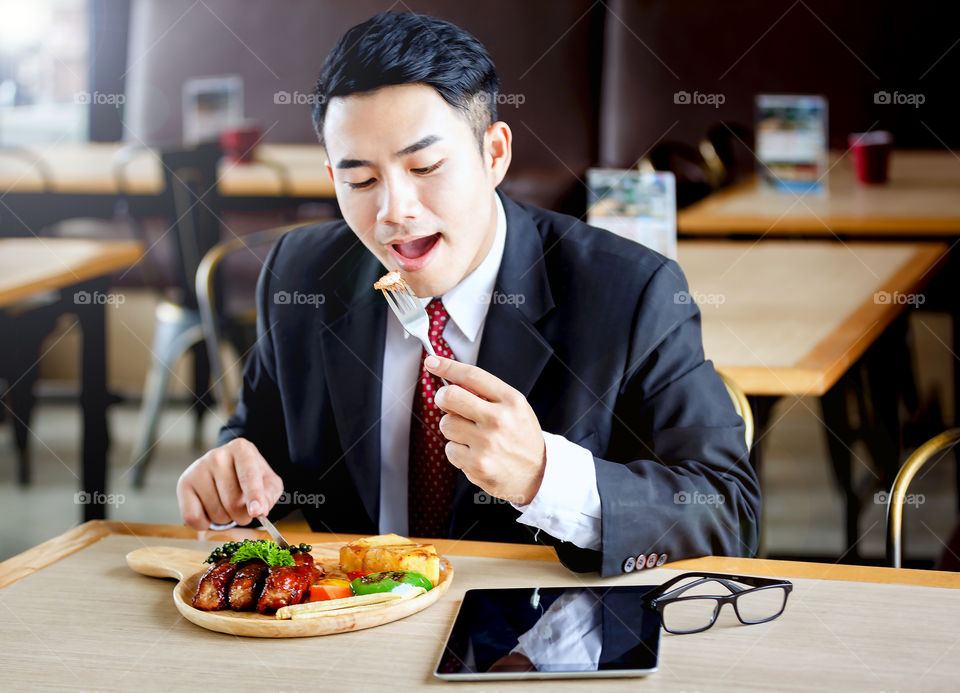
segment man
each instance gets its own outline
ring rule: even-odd
[[[301,229],[284,236],[269,256],[258,285],[258,341],[246,366],[241,401],[214,448],[183,472],[176,491],[184,520],[197,529],[232,521],[243,524],[269,511],[277,517],[297,505],[316,530],[551,543],[570,568],[612,574],[683,557],[708,554],[750,555],[756,548],[760,498],[757,480],[747,458],[742,426],[712,365],[703,358],[698,310],[688,297],[678,265],[641,246],[562,215],[516,203],[496,191],[511,163],[511,129],[496,117],[497,76],[491,59],[476,38],[448,22],[412,14],[382,13],[346,32],[327,57],[317,84],[313,116],[344,220]],[[417,339],[409,338],[372,284],[387,269],[399,269],[430,315],[432,345],[444,358],[427,359]]]

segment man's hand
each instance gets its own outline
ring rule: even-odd
[[[255,445],[246,439],[238,438],[220,447],[212,449],[188,467],[179,478],[176,491],[181,515],[186,525],[198,530],[208,530],[211,523],[226,524],[233,521],[240,525],[249,524],[254,517],[266,515],[283,493],[283,482],[260,454]]]
[[[445,412],[439,423],[440,431],[448,440],[445,449],[448,460],[455,466],[463,470],[467,478],[492,496],[523,505],[532,501],[542,482],[546,459],[545,445],[541,428],[536,415],[522,394],[491,374],[477,367],[440,357],[428,357],[424,360],[427,371],[445,378],[451,385],[439,389],[434,397],[436,405]]]

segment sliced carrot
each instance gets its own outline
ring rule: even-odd
[[[318,601],[324,601],[334,599],[344,598],[353,596],[349,584],[345,585],[327,584],[313,584],[310,589],[310,597],[309,601],[313,602]]]

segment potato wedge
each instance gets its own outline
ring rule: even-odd
[[[436,548],[430,544],[416,544],[409,539],[395,534],[386,534],[361,539],[343,546],[340,550],[340,567],[345,572],[382,572],[400,570],[407,570],[421,573],[435,585],[439,582],[440,561]]]
[[[365,570],[363,566],[363,558],[367,550],[374,547],[391,545],[395,546],[404,545],[410,545],[414,543],[409,539],[392,533],[363,538],[347,544],[340,548],[340,567],[345,572],[349,572]]]
[[[440,563],[438,553],[433,545],[414,544],[407,546],[382,546],[369,549],[364,556],[363,565],[363,570],[369,570],[373,572],[384,572],[400,570],[413,571],[420,573],[429,579],[434,586],[439,582]]]

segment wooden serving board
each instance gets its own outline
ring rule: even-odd
[[[276,638],[317,636],[370,628],[398,620],[427,608],[439,599],[449,588],[454,572],[452,565],[446,558],[441,557],[440,581],[433,589],[417,597],[386,604],[379,609],[349,614],[333,615],[301,620],[284,620],[254,612],[205,611],[194,608],[191,603],[199,581],[208,566],[204,562],[208,554],[201,551],[170,547],[157,546],[138,549],[126,554],[126,562],[134,571],[150,577],[173,578],[179,580],[173,592],[174,604],[181,615],[192,623],[213,631],[241,636]],[[324,567],[328,574],[339,572],[339,544],[314,545],[311,552],[317,564]]]

